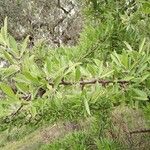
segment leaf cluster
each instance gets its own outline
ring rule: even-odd
[[[23,124],[19,120],[25,120],[25,123],[37,123],[44,120],[54,120],[62,118],[65,116],[70,119],[80,116],[84,117],[98,115],[99,117],[100,111],[104,116],[104,121],[105,123],[112,108],[122,104],[129,105],[135,108],[137,108],[149,105],[150,85],[150,41],[147,30],[149,28],[147,23],[149,19],[147,15],[147,3],[143,1],[139,3],[139,9],[135,12],[129,15],[124,12],[120,7],[123,3],[119,3],[114,11],[113,8],[116,2],[108,2],[104,1],[101,9],[98,5],[102,4],[98,1],[93,8],[100,11],[103,18],[97,18],[96,22],[94,18],[89,24],[85,26],[84,30],[81,34],[81,37],[78,45],[73,47],[62,47],[55,49],[48,48],[43,41],[39,41],[31,50],[28,44],[29,35],[22,43],[17,42],[7,31],[7,17],[4,22],[4,27],[1,28],[0,37],[0,58],[6,62],[7,66],[0,69],[0,87],[4,95],[0,102],[0,116],[5,123]],[[143,28],[148,27],[145,31],[143,33]],[[145,22],[143,27],[140,22]],[[144,17],[139,20],[137,19],[142,16]],[[84,83],[88,81],[89,85]]]

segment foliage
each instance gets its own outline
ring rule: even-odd
[[[80,40],[78,45],[73,47],[62,47],[55,49],[49,49],[43,41],[37,43],[32,49],[28,46],[29,36],[20,44],[7,32],[7,17],[5,20],[0,35],[0,57],[7,62],[7,66],[0,69],[0,87],[3,92],[3,98],[0,102],[0,110],[1,124],[0,129],[5,130],[14,126],[20,126],[29,124],[34,126],[48,122],[54,123],[59,120],[77,120],[93,116],[96,120],[94,124],[95,130],[98,135],[97,145],[108,147],[111,141],[105,141],[105,131],[111,127],[111,117],[110,119],[111,110],[120,105],[130,106],[134,108],[145,109],[145,114],[149,113],[150,77],[150,40],[148,31],[149,27],[149,13],[148,4],[145,0],[136,2],[136,8],[133,12],[127,13],[124,1],[93,1],[93,7],[89,4],[85,12],[89,18],[81,35]]]
[[[143,38],[147,38],[147,42],[149,42],[150,41],[149,36],[150,38],[148,31],[150,29],[149,22],[149,12],[150,14],[149,7],[149,3],[146,1],[140,0],[136,1],[132,0],[131,1],[127,0],[116,1],[110,0],[109,1],[105,0],[88,0],[87,3],[89,7],[84,9],[86,14],[87,14],[88,18],[88,24],[91,24],[93,30],[90,29],[90,39],[97,39],[97,43],[99,43],[96,49],[97,49],[95,56],[97,56],[97,50],[104,57],[100,58],[104,60],[109,58],[109,54],[113,51],[115,50],[117,53],[121,53],[122,49],[126,48],[124,42],[125,41],[129,43],[134,50],[138,50],[139,44],[143,39]],[[95,32],[92,31],[94,30]]]

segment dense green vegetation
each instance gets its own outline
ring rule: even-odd
[[[42,40],[37,42],[33,48],[28,46],[29,36],[21,43],[16,41],[7,31],[7,17],[5,21],[0,33],[0,58],[6,61],[7,65],[0,69],[0,86],[1,90],[0,111],[0,138],[1,136],[0,147],[3,149],[10,149],[9,145],[14,142],[23,143],[22,148],[20,144],[12,149],[54,149],[76,149],[80,150],[89,149],[104,149],[108,150],[125,149],[148,149],[149,145],[148,141],[149,137],[150,119],[150,35],[150,3],[145,0],[131,1],[130,2],[109,0],[110,1],[96,0],[90,0],[86,2],[86,6],[83,11],[85,18],[85,25],[77,46],[69,47],[49,48]],[[41,127],[53,126],[56,122],[62,124],[67,122],[71,122],[71,129],[68,128],[69,132],[66,131],[52,139],[49,136],[47,142],[44,141],[34,140],[39,134]],[[29,146],[30,139],[26,140],[23,136],[27,137],[31,133],[34,145]],[[24,146],[25,142],[29,147]],[[136,126],[139,122],[140,126]]]

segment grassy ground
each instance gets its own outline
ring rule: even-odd
[[[14,128],[10,131],[0,132],[0,149],[5,150],[51,150],[49,149],[56,150],[104,150],[124,150],[128,149],[147,150],[150,146],[149,141],[150,137],[149,134],[135,134],[129,137],[129,131],[142,128],[147,126],[145,123],[142,113],[139,111],[123,107],[125,108],[116,108],[112,113],[112,128],[108,128],[104,131],[105,135],[100,137],[99,132],[100,131],[97,127],[97,120],[93,117],[89,117],[83,120],[77,121],[78,122],[73,121],[73,122],[69,121],[59,122],[51,124],[45,124],[44,126],[36,128],[32,126],[26,126],[19,128]]]

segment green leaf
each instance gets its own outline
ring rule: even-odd
[[[88,102],[86,98],[84,98],[84,102],[85,108],[89,116],[90,115],[91,117],[90,108]]]
[[[111,55],[112,60],[117,64],[115,65],[121,66],[122,64],[118,54],[115,52],[112,54]]]
[[[135,78],[133,77],[135,76],[129,76],[124,78],[125,81],[129,81]]]
[[[89,73],[84,67],[80,67],[80,71],[83,77],[84,76],[89,76]]]
[[[143,0],[143,4],[141,8],[142,13],[149,14],[150,14],[150,3],[147,1],[148,2],[144,1]]]
[[[26,50],[28,44],[29,38],[29,36],[27,36],[23,42],[21,46],[21,50],[20,57],[22,57],[22,56]]]
[[[147,93],[141,90],[138,89],[136,89],[135,88],[133,90],[137,96],[133,97],[140,100],[141,99],[141,100],[148,100],[148,97],[146,93]],[[138,96],[138,97],[137,97]]]
[[[126,67],[124,68],[129,68],[129,58],[127,53],[125,51],[122,55],[121,63],[122,61],[122,64]]]
[[[145,74],[147,75],[142,76],[140,82],[142,82],[146,80],[150,75],[150,74]]]
[[[0,32],[0,44],[4,44],[5,42],[5,41],[2,34]],[[2,29],[1,30],[2,32]]]
[[[79,81],[81,77],[81,73],[79,68],[78,67],[75,71],[75,80],[78,81]]]
[[[128,49],[128,50],[133,51],[132,47],[129,45],[130,44],[125,41],[124,42],[125,44]]]
[[[141,53],[143,49],[146,39],[145,37],[140,45],[139,49],[139,53]]]
[[[33,62],[31,66],[30,64],[30,73],[33,77],[38,78],[36,77],[41,77],[42,73],[40,69],[38,68],[37,64]]]
[[[11,88],[11,87],[6,84],[1,82],[0,85],[2,91],[8,96],[12,98],[15,98],[16,96],[12,89]]]
[[[7,68],[2,68],[1,71],[2,75],[2,79],[8,78],[10,76],[14,74],[20,70],[18,69],[20,69],[18,65],[11,65]]]
[[[18,55],[18,49],[16,40],[11,36],[9,36],[9,41],[11,49],[12,47],[12,51],[17,57]]]
[[[148,65],[147,64],[143,64],[141,65],[140,65],[137,71],[137,74],[143,73],[144,69],[145,71]]]
[[[50,74],[52,70],[52,66],[51,59],[49,58],[47,58],[45,64],[46,70],[48,73],[49,74]]]
[[[35,117],[37,113],[36,107],[32,106],[30,110],[30,112],[33,118],[34,117]]]
[[[101,62],[99,59],[94,59],[95,64],[99,67],[100,67],[102,63]]]
[[[31,82],[31,81],[27,79],[24,75],[20,74],[17,74],[16,77],[13,78],[13,80],[15,80],[17,82],[28,84],[32,83]]]
[[[70,66],[69,67],[65,73],[64,72],[64,76],[71,72],[75,67],[81,64],[82,63],[76,63]]]
[[[96,73],[94,69],[91,65],[87,65],[87,68],[89,72],[90,72],[93,77]]]
[[[132,97],[135,99],[140,100],[147,101],[149,99],[146,97]]]
[[[58,86],[61,81],[63,76],[62,75],[58,76],[57,78],[55,78],[54,82],[54,86],[57,87],[58,87]]]
[[[3,53],[6,60],[7,60],[12,64],[16,63],[16,61],[8,52],[4,50]]]
[[[18,90],[24,93],[28,91],[29,89],[28,85],[24,83],[18,83],[20,82],[16,83],[16,86]]]
[[[112,70],[103,75],[100,77],[102,78],[110,76],[114,71],[115,70]]]
[[[30,80],[31,83],[39,83],[38,79],[34,77],[28,72],[25,72],[23,73],[25,77],[29,80]]]
[[[116,57],[113,55],[111,55],[111,58],[113,62],[115,62],[116,65],[120,66],[120,64]]]

